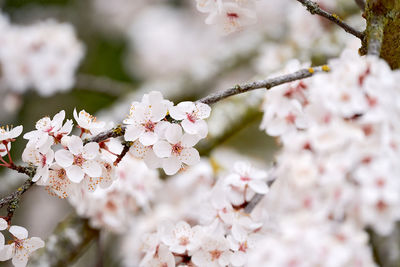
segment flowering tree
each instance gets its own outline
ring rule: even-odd
[[[31,266],[65,266],[73,262],[97,239],[99,266],[105,262],[101,257],[108,246],[119,246],[118,261],[125,266],[396,266],[400,263],[398,243],[400,239],[397,223],[400,219],[400,168],[398,162],[400,155],[400,94],[399,81],[400,3],[395,0],[340,1],[278,0],[198,0],[188,3],[161,1],[115,1],[92,0],[91,6],[96,12],[96,24],[102,31],[123,34],[133,43],[128,61],[131,69],[141,75],[144,81],[133,94],[123,94],[133,86],[103,77],[74,74],[86,50],[71,25],[50,20],[24,26],[15,24],[3,14],[0,19],[0,61],[4,112],[16,112],[22,95],[32,88],[44,98],[72,88],[86,87],[99,91],[113,90],[126,101],[117,101],[114,108],[99,114],[100,121],[84,110],[74,109],[70,117],[64,110],[38,120],[31,131],[22,130],[33,126],[4,127],[0,129],[0,166],[28,177],[17,189],[0,198],[0,207],[6,212],[0,219],[0,261],[11,261],[14,266],[27,266],[29,256]],[[13,222],[24,193],[36,186],[43,187],[50,195],[69,201],[75,212],[62,222],[45,243],[40,237],[29,237],[27,229]],[[259,129],[277,140],[278,147],[273,160],[259,159],[220,149],[221,144],[259,116],[261,109],[262,113]],[[26,141],[20,158],[10,152],[21,136]],[[230,88],[209,92],[215,85],[211,83],[227,73],[221,83],[230,84]],[[349,23],[330,11],[342,9]],[[207,27],[193,18],[204,19],[199,12],[204,13]],[[250,70],[252,78],[242,78]],[[360,24],[360,30],[349,24]],[[247,81],[235,85],[237,79]]]

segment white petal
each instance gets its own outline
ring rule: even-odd
[[[140,134],[139,141],[145,146],[149,146],[155,144],[158,140],[158,135],[156,133],[152,132],[144,132],[141,136]]]
[[[100,164],[95,161],[87,161],[82,164],[82,169],[88,176],[93,177],[100,177],[102,173],[102,169]]]
[[[26,228],[19,226],[11,226],[9,230],[10,233],[18,239],[26,239],[28,236],[28,232]]]
[[[0,254],[1,252],[4,248],[5,239],[3,234],[1,232],[0,235]]]
[[[173,156],[169,158],[163,159],[162,164],[162,166],[164,170],[167,175],[172,175],[176,173],[180,170],[181,166],[181,162],[178,158]]]
[[[11,138],[15,138],[19,136],[22,132],[23,130],[23,126],[18,126],[14,128],[10,131],[10,136]]]
[[[148,150],[150,151],[147,151],[143,159],[146,164],[148,168],[153,169],[160,168],[161,166],[161,159],[155,155],[154,151],[152,150]]]
[[[198,134],[199,130],[197,124],[194,122],[189,121],[188,119],[184,119],[181,124],[186,133],[193,134]]]
[[[74,119],[78,122],[79,125],[79,118],[77,113],[76,108],[74,108],[73,115]]]
[[[0,261],[6,261],[12,258],[13,257],[13,253],[15,246],[14,244],[10,244],[12,245],[7,245],[1,250],[0,251]]]
[[[197,103],[196,106],[197,110],[197,114],[196,114],[198,118],[203,119],[208,118],[210,116],[211,108],[209,105],[202,103]]]
[[[159,103],[156,105],[151,107],[151,121],[156,122],[160,121],[161,120],[166,116],[167,112],[167,106],[163,104]]]
[[[62,123],[65,117],[65,112],[66,111],[62,110],[54,116],[51,122],[52,126],[57,130],[61,128]]]
[[[98,143],[92,142],[87,144],[86,144],[83,149],[83,157],[86,159],[92,159],[96,158],[99,154],[99,147]]]
[[[148,103],[153,106],[161,103],[163,99],[163,96],[161,92],[157,91],[150,91],[152,92],[148,93]]]
[[[65,168],[71,166],[73,162],[74,158],[72,154],[68,151],[64,149],[60,149],[62,150],[58,150],[55,154],[55,159],[57,163],[61,166]]]
[[[266,182],[265,181],[257,180],[253,180],[249,182],[249,187],[257,193],[262,194],[266,194],[269,190],[269,188]]]
[[[168,142],[172,143],[170,144],[175,144],[179,142],[182,136],[182,130],[181,126],[178,125],[180,124],[171,124],[167,129],[165,135],[166,138]]]
[[[188,165],[192,165],[197,164],[200,160],[199,152],[196,149],[192,148],[184,148],[179,156],[180,160],[186,164]]]
[[[12,264],[13,262],[14,267],[25,267],[27,264],[29,255],[28,254],[25,249],[17,249],[15,253],[15,254],[12,259]]]
[[[185,119],[187,115],[185,115],[187,114],[178,107],[176,106],[173,107],[169,108],[169,113],[172,118],[176,120],[181,120]]]
[[[144,158],[146,152],[151,148],[147,147],[146,147],[141,143],[137,140],[135,141],[134,141],[130,149],[130,153],[136,158],[143,159],[143,156]]]
[[[144,134],[145,128],[140,125],[128,125],[126,129],[126,131],[124,137],[126,141],[134,141],[139,138],[139,137],[143,132]]]
[[[197,135],[184,134],[182,138],[181,143],[183,147],[191,147],[197,144],[197,143],[200,139],[201,138]]]
[[[77,155],[82,153],[83,151],[83,143],[81,139],[77,136],[71,136],[68,143],[68,148],[72,154]]]
[[[154,152],[158,157],[163,158],[171,156],[172,148],[171,144],[165,141],[158,141],[158,142],[154,144],[153,148]]]
[[[2,218],[0,218],[0,231],[5,230],[8,226],[8,225],[7,221]]]
[[[179,109],[186,113],[192,113],[195,109],[195,104],[192,102],[189,101],[186,101],[179,103],[177,106]]]
[[[24,242],[24,246],[28,248],[30,252],[34,251],[40,248],[44,247],[45,243],[41,238],[37,237],[33,237],[28,239]]]
[[[75,183],[80,183],[84,177],[84,173],[82,169],[80,167],[73,165],[67,168],[66,167],[66,172],[68,179]]]

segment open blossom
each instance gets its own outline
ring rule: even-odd
[[[27,146],[24,151],[22,155],[22,161],[30,163],[37,167],[35,175],[32,179],[33,183],[41,179],[45,182],[47,181],[49,172],[49,166],[53,163],[54,159],[54,151],[50,149],[45,153],[42,153],[36,149],[37,148],[31,146]]]
[[[257,17],[254,6],[249,6],[249,3],[254,1],[249,0],[247,1],[223,2],[217,10],[211,11],[205,22],[208,24],[215,24],[222,28],[224,33],[229,34],[242,29],[242,27],[250,25],[255,24],[257,20]],[[240,4],[240,2],[246,2],[246,5]]]
[[[252,167],[250,163],[246,162],[236,162],[234,165],[234,172],[226,177],[225,183],[243,189],[247,186],[255,192],[260,194],[264,194],[268,192],[267,180],[268,176],[266,172]]]
[[[199,226],[192,228],[189,224],[184,221],[180,221],[175,226],[171,224],[167,224],[163,230],[163,233],[161,233],[161,241],[168,246],[170,251],[179,254],[183,254],[194,249],[197,245],[195,236],[197,231],[199,231]]]
[[[193,165],[200,161],[200,157],[198,151],[193,147],[199,140],[198,136],[194,135],[184,134],[183,135],[181,126],[174,124],[170,124],[167,129],[165,133],[166,141],[162,140],[156,143],[153,148],[155,153],[158,157],[163,158],[162,166],[167,175],[171,175],[176,173],[182,168],[182,164]]]
[[[61,142],[62,137],[69,134],[72,130],[73,125],[72,120],[67,120],[63,126],[63,122],[65,118],[65,112],[66,111],[62,110],[54,116],[52,120],[48,117],[45,117],[39,120],[36,124],[36,130],[29,132],[24,135],[24,138],[29,140],[27,146],[33,146],[37,148],[41,153],[46,153],[54,143],[58,143]]]
[[[231,255],[233,253],[229,251],[230,245],[228,241],[224,236],[220,234],[204,233],[200,240],[200,247],[193,253],[192,257],[192,261],[196,266],[219,267],[227,266],[229,264]]]
[[[96,160],[96,158],[99,154],[99,145],[93,142],[89,143],[84,146],[82,141],[78,136],[72,136],[68,138],[67,144],[68,150],[64,149],[58,150],[55,154],[55,159],[57,163],[61,166],[66,169],[66,173],[69,179],[73,182],[78,183],[82,181],[85,174],[91,177],[99,177],[102,173],[102,169],[100,165]]]
[[[31,253],[40,248],[44,247],[44,241],[37,237],[28,238],[28,231],[24,227],[16,226],[11,226],[9,231],[14,237],[14,241],[10,245],[6,245],[2,251],[0,251],[0,261],[5,261],[11,259],[14,266],[17,267],[22,267],[26,266],[29,257]]]
[[[38,181],[38,185],[42,185],[46,186],[46,189],[50,195],[58,196],[58,197],[62,199],[66,198],[76,191],[78,187],[76,183],[72,183],[70,179],[68,179],[67,175],[66,170],[57,164],[53,164],[50,168],[48,177],[49,177],[47,182],[45,184],[42,180],[42,179]]]
[[[78,115],[76,109],[74,109],[73,114],[74,117],[79,126],[82,130],[83,132],[88,133],[94,135],[100,133],[103,129],[105,125],[105,122],[97,122],[95,117],[91,115],[84,110],[81,110]]]
[[[181,124],[186,133],[193,135],[196,134],[203,138],[207,137],[208,130],[207,123],[203,120],[210,116],[211,108],[207,104],[201,103],[195,103],[187,101],[180,103],[176,106],[169,108],[170,115],[173,119],[178,120],[182,120]]]
[[[126,141],[134,141],[138,139],[144,146],[154,145],[158,140],[164,128],[163,124],[167,122],[160,121],[166,117],[168,109],[169,101],[163,99],[162,94],[156,91],[154,91],[144,96],[141,103],[137,102],[134,102],[131,107],[131,111],[129,117],[123,121],[125,122],[123,123],[128,124],[124,136]]]

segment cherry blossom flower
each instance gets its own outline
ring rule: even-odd
[[[266,183],[268,176],[266,172],[255,168],[251,166],[250,162],[236,162],[233,167],[235,172],[227,176],[224,183],[234,186],[238,187],[243,189],[248,186],[251,189],[260,194],[266,194],[268,191],[268,187]]]
[[[167,129],[165,133],[166,141],[161,140],[154,145],[153,148],[156,155],[161,158],[164,158],[162,162],[162,166],[167,175],[171,175],[176,173],[182,168],[182,164],[193,165],[200,161],[200,157],[198,151],[191,146],[195,145],[199,139],[196,135],[183,134],[181,126],[174,124],[170,124]]]
[[[166,246],[161,244],[161,245],[157,246],[156,251],[152,254],[148,253],[144,258],[140,264],[139,266],[142,267],[157,267],[161,266],[170,267],[174,267],[175,265],[175,260],[173,255]]]
[[[200,240],[200,248],[194,251],[192,257],[192,262],[198,266],[217,267],[228,266],[232,252],[229,251],[230,246],[228,240],[222,235],[215,234],[209,233],[205,233]]]
[[[67,175],[66,170],[57,164],[53,164],[50,168],[49,173],[49,178],[47,182],[46,183],[42,182],[43,179],[39,180],[37,184],[39,185],[46,186],[46,189],[50,195],[54,195],[60,197],[58,198],[64,199],[71,195],[73,193],[78,189],[76,183],[72,183],[70,179],[68,179]]]
[[[81,110],[78,116],[76,109],[74,109],[73,114],[74,117],[80,128],[81,128],[83,132],[93,135],[100,133],[104,128],[105,124],[105,122],[97,122],[95,117],[91,115],[84,110]]]
[[[22,267],[26,266],[29,257],[31,253],[40,248],[44,247],[44,241],[37,237],[28,238],[28,231],[24,227],[18,226],[10,226],[9,232],[14,236],[14,240],[12,244],[6,245],[4,249],[0,253],[0,261],[3,261],[11,259],[14,266],[18,267]]]
[[[206,20],[206,24],[215,24],[221,27],[226,35],[242,29],[242,27],[254,24],[257,20],[257,16],[254,8],[250,8],[242,6],[236,2],[223,2],[219,10],[210,13]]]
[[[100,165],[96,160],[96,158],[99,154],[99,145],[94,142],[89,143],[84,146],[82,140],[76,136],[72,136],[67,139],[68,146],[67,144],[68,150],[64,149],[58,150],[55,154],[55,159],[57,163],[61,166],[66,169],[67,176],[72,182],[77,183],[81,182],[86,174],[90,177],[100,177],[102,173],[102,169]]]
[[[203,120],[210,116],[211,109],[208,105],[201,103],[195,103],[187,101],[188,102],[181,102],[176,106],[169,108],[170,115],[173,119],[178,120],[182,120],[181,124],[186,133],[194,135],[196,134],[200,136],[200,138],[206,138],[208,131],[207,123]]]
[[[165,122],[160,121],[166,116],[168,109],[168,105],[169,101],[164,100],[161,93],[156,91],[154,91],[144,96],[141,103],[135,102],[132,105],[130,114],[128,118],[124,120],[124,124],[128,124],[124,136],[126,141],[134,141],[138,139],[145,146],[153,145],[158,141],[159,137],[163,130]]]
[[[54,159],[54,151],[50,149],[44,155],[35,148],[31,146],[27,146],[24,151],[22,155],[22,161],[30,163],[37,167],[35,175],[32,179],[33,183],[39,180],[40,179],[42,179],[44,183],[46,183],[48,178],[49,172],[49,166],[53,163]]]
[[[62,137],[69,134],[72,130],[73,125],[72,120],[67,120],[63,126],[63,122],[65,117],[65,112],[66,111],[62,110],[54,116],[52,120],[48,117],[45,117],[39,120],[36,124],[36,130],[29,132],[24,135],[24,138],[29,140],[27,146],[32,146],[37,148],[41,153],[45,154],[50,148],[53,144],[61,142]]]
[[[175,226],[170,223],[165,223],[167,224],[163,230],[160,238],[162,242],[168,246],[171,252],[179,254],[183,254],[188,251],[191,251],[197,246],[195,238],[196,231],[200,230],[198,225],[198,227],[191,228],[189,224],[184,221],[180,221]]]

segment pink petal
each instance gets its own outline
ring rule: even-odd
[[[153,148],[154,152],[157,156],[158,157],[163,158],[171,156],[172,148],[171,144],[165,141],[158,141],[158,142],[154,144]]]
[[[173,156],[173,157],[163,159],[162,164],[162,166],[164,170],[167,175],[172,175],[176,173],[180,170],[181,166],[181,162],[178,158]]]
[[[200,160],[199,152],[196,149],[192,148],[184,148],[181,153],[179,157],[182,162],[188,165],[192,165],[197,164]]]
[[[66,170],[67,177],[73,182],[76,183],[80,183],[84,177],[84,173],[82,169],[80,167],[73,165],[69,167]]]
[[[59,150],[55,153],[55,159],[57,163],[61,166],[65,168],[71,166],[73,162],[74,158],[72,154],[68,151],[63,149]]]
[[[28,232],[26,228],[19,226],[11,226],[9,230],[10,233],[18,239],[23,240],[21,239],[26,239],[28,236]]]

